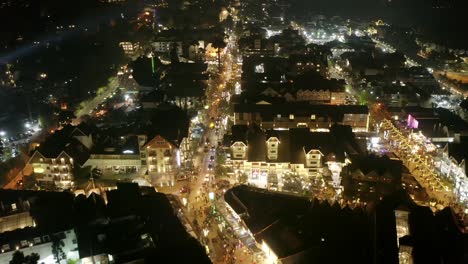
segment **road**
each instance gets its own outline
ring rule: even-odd
[[[9,180],[11,181],[4,186],[3,185],[3,189],[17,189],[18,186],[17,185],[18,181],[23,179],[24,176],[27,176],[32,174],[32,166],[28,164],[26,164],[26,166],[21,170],[14,171],[18,173],[16,175],[13,179]]]
[[[202,138],[201,143],[193,159],[194,166],[199,168],[198,176],[192,177],[189,181],[183,182],[176,182],[175,186],[170,187],[158,188],[159,191],[169,193],[179,198],[184,214],[184,219],[186,219],[197,236],[201,244],[207,247],[211,259],[213,263],[259,263],[258,259],[254,261],[249,249],[248,251],[235,234],[226,228],[226,221],[222,220],[225,216],[215,208],[223,205],[222,195],[224,190],[218,187],[216,183],[219,177],[215,178],[214,172],[218,142],[223,140],[224,128],[222,122],[217,123],[216,120],[224,118],[218,109],[222,95],[229,81],[234,81],[235,77],[239,70],[237,66],[233,67],[237,60],[235,60],[230,51],[235,50],[235,38],[231,37],[226,53],[223,57],[223,63],[222,70],[219,75],[213,74],[214,78],[209,81],[209,86],[207,90],[207,100],[208,108],[203,114],[208,118],[202,118],[199,120],[205,120],[207,129]],[[221,180],[228,180],[230,184],[234,184],[235,179],[229,179],[224,176]],[[205,152],[204,143],[208,141],[208,152]],[[219,68],[213,66],[211,70],[216,73]],[[215,195],[215,200],[210,200],[210,193]],[[216,124],[215,128],[209,128],[212,122]],[[183,188],[184,193],[181,193],[182,186]],[[210,164],[213,169],[208,168]],[[189,190],[185,194],[185,189]],[[224,222],[224,229],[222,224]]]
[[[104,102],[107,98],[113,94],[119,86],[119,82],[117,77],[112,77],[106,87],[105,91],[95,97],[89,101],[83,102],[84,106],[84,107],[76,111],[75,114],[76,117],[72,122],[73,125],[77,125],[81,122],[81,118],[86,115],[90,115],[94,109]]]

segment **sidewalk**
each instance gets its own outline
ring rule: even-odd
[[[17,189],[17,182],[23,178],[23,177],[27,177],[30,175],[32,175],[32,167],[30,164],[26,164],[26,165],[22,170],[20,169],[14,170],[15,174],[16,172],[16,176],[9,181],[4,187],[3,185],[3,189]]]

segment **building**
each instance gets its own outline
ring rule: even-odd
[[[167,95],[163,92],[155,90],[147,94],[141,95],[140,100],[139,100],[141,104],[143,109],[147,110],[148,109],[157,109],[160,105],[162,103],[166,101],[167,99]]]
[[[131,183],[118,183],[117,188],[106,192],[107,203],[103,203],[104,196],[96,195],[95,199],[102,202],[100,216],[91,218],[88,223],[82,223],[77,229],[80,260],[82,264],[111,263],[211,263],[205,252],[204,247],[188,233],[185,225],[178,220],[177,213],[180,209],[179,204],[172,201],[180,201],[165,194],[156,192],[154,187],[139,188],[137,184]],[[185,254],[173,255],[179,251]]]
[[[333,41],[326,44],[330,49],[333,57],[335,58],[339,58],[342,54],[347,53],[352,53],[356,50],[349,45],[345,43],[337,41]]]
[[[40,258],[38,263],[52,264],[56,262],[53,257],[51,244],[53,240],[62,240],[64,244],[62,248],[67,258],[60,263],[65,263],[69,260],[78,261],[78,251],[77,238],[72,224],[73,218],[73,194],[66,192],[32,191],[4,190],[0,190],[0,199],[1,203],[0,214],[0,222],[2,223],[0,233],[0,263],[9,263],[15,251],[20,251],[27,255],[34,253],[39,254]]]
[[[125,54],[131,56],[136,54],[136,53],[140,48],[140,47],[139,43],[124,42],[120,42],[119,44],[122,48]]]
[[[264,258],[262,263],[275,264],[342,263],[347,261],[351,263],[372,263],[372,250],[361,250],[372,246],[372,241],[366,238],[371,235],[373,229],[367,225],[360,225],[355,223],[368,223],[367,216],[357,207],[354,211],[348,207],[330,206],[327,201],[322,202],[315,200],[311,202],[306,198],[272,192],[245,186],[238,186],[226,191],[224,198],[227,206],[234,215],[242,224],[242,237],[250,237],[255,241],[248,246],[252,252],[262,251]]]
[[[368,131],[369,121],[369,111],[367,106],[353,105],[317,105],[299,102],[291,102],[276,104],[272,104],[268,102],[262,101],[255,103],[242,103],[234,105],[234,124],[239,125],[246,125],[254,123],[258,124],[262,129],[285,129],[301,127],[306,127],[316,131],[328,131],[333,124],[347,125],[351,126],[354,132]]]
[[[326,56],[323,59],[324,56],[317,54],[311,55],[313,54],[302,55],[304,54],[292,54],[289,58],[291,64],[292,64],[294,74],[302,74],[308,72],[317,72],[324,77],[328,77],[328,62]]]
[[[446,144],[444,148],[439,153],[437,158],[435,162],[436,166],[440,169],[441,176],[447,178],[450,182],[454,183],[454,191],[458,198],[459,196],[459,201],[466,203],[468,202],[468,188],[467,165],[466,161],[468,157],[467,149],[468,145],[465,141],[461,143],[450,143]]]
[[[142,165],[139,149],[138,140],[137,136],[128,136],[126,137],[120,137],[116,139],[103,142],[93,148],[88,159],[84,164],[83,167],[90,166],[91,168],[100,170],[103,178],[109,178],[113,179],[123,177],[128,177],[132,178],[136,176],[140,170]]]
[[[32,208],[28,200],[24,200],[20,198],[16,197],[6,196],[2,196],[0,216],[0,233],[11,231],[18,229],[35,226],[34,220],[31,216],[29,210]]]
[[[174,143],[166,139],[160,135],[155,136],[150,139],[145,135],[141,135],[138,137],[140,148],[140,155],[142,164],[147,166],[148,175],[155,176],[158,183],[168,183],[172,184],[174,180],[174,176],[181,164],[181,152],[178,146]]]
[[[181,41],[174,40],[162,38],[157,38],[152,44],[152,46],[155,52],[162,53],[168,53],[175,47],[176,50],[178,55],[182,55],[183,53],[182,46],[183,42]]]
[[[303,101],[312,103],[321,104],[344,105],[346,97],[345,82],[341,80],[333,79],[325,79],[322,75],[318,74],[320,70],[318,68],[317,71],[308,71],[301,74],[296,77],[293,84],[294,89],[292,92],[295,98],[287,97],[286,101]],[[321,65],[315,65],[318,67]]]
[[[408,69],[404,69],[403,72],[399,73],[399,77],[401,81],[407,82],[412,84],[418,87],[423,88],[429,86],[437,86],[438,88],[438,84],[434,77],[426,68],[417,66],[419,67],[411,67]]]
[[[0,234],[1,253],[0,254],[0,263],[8,263],[12,258],[15,251],[20,251],[24,253],[24,255],[29,255],[33,253],[39,254],[40,258],[38,263],[51,264],[57,263],[53,256],[52,247],[52,241],[56,239],[63,241],[64,245],[62,248],[66,255],[66,259],[60,262],[63,263],[68,260],[73,260],[77,261],[79,259],[78,252],[77,238],[74,229],[68,229],[57,232],[43,232],[39,229],[33,228],[24,228],[26,229],[21,229],[11,232]]]
[[[47,138],[45,142],[41,143],[33,152],[28,162],[33,168],[33,172],[39,184],[55,186],[59,188],[68,188],[73,186],[74,174],[74,170],[83,166],[89,156],[89,151],[93,145],[93,140],[90,128],[84,125],[78,126],[68,126],[56,131]]]
[[[247,37],[242,37],[239,41],[239,48],[241,52],[241,54],[245,56],[250,55],[264,55],[271,56],[275,54],[279,50],[279,46],[268,39],[263,38],[259,36],[251,36]]]
[[[369,155],[367,156],[359,156],[351,158],[351,163],[344,167],[341,174],[342,179],[342,184],[344,188],[343,197],[349,200],[360,199],[360,201],[375,201],[379,199],[383,196],[389,195],[400,189],[402,176],[403,166],[402,161],[390,159],[386,156],[381,157],[373,155]]]
[[[340,175],[341,169],[348,161],[346,151],[353,152],[352,148],[344,147],[353,145],[353,138],[346,136],[344,140],[338,136],[342,128],[334,127],[331,132],[311,132],[306,128],[292,128],[288,130],[268,130],[264,131],[255,126],[233,125],[230,146],[233,171],[239,174],[245,173],[248,177],[248,182],[262,188],[285,189],[284,176],[289,175],[298,175],[300,178],[316,182],[325,180],[337,188],[341,185]]]

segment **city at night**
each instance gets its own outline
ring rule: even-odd
[[[0,264],[343,264],[468,264],[468,41],[466,0],[25,0],[0,0]]]

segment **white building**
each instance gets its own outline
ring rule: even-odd
[[[93,145],[92,136],[90,132],[83,132],[87,129],[80,127],[67,126],[59,130],[57,130],[42,143],[36,149],[28,162],[33,168],[33,172],[38,182],[42,184],[52,184],[60,188],[68,188],[72,186],[74,178],[73,171],[75,166],[82,166],[89,156],[89,150]]]
[[[177,54],[180,55],[182,55],[183,49],[182,51],[182,46],[183,42],[182,41],[178,41],[159,39],[161,40],[157,40],[154,42],[152,44],[153,47],[155,52],[163,53],[167,53],[171,51],[174,45],[176,45]]]
[[[33,229],[26,230],[19,230],[12,235],[12,239],[7,243],[1,244],[0,263],[9,263],[15,251],[20,251],[24,253],[24,255],[29,255],[36,252],[40,257],[38,263],[53,264],[57,264],[52,253],[52,240],[54,237],[63,241],[65,245],[61,248],[66,255],[66,259],[59,262],[62,264],[68,263],[68,260],[79,260],[77,240],[74,229],[65,230],[61,232],[53,233],[40,233]]]
[[[123,50],[126,55],[130,55],[130,56],[135,54],[140,48],[140,46],[138,42],[134,43],[130,42],[121,42],[120,41],[119,46],[121,46]]]
[[[281,190],[283,183],[283,177],[290,174],[297,175],[302,179],[317,181],[323,180],[324,175],[331,176],[333,186],[339,187],[341,182],[340,177],[341,168],[346,165],[346,154],[344,146],[344,142],[336,139],[332,132],[312,132],[306,128],[292,128],[288,130],[271,130],[263,131],[259,129],[254,131],[246,126],[233,126],[232,130],[230,150],[231,150],[232,164],[233,171],[238,175],[244,173],[248,176],[248,182],[256,186],[263,188],[277,188]]]

